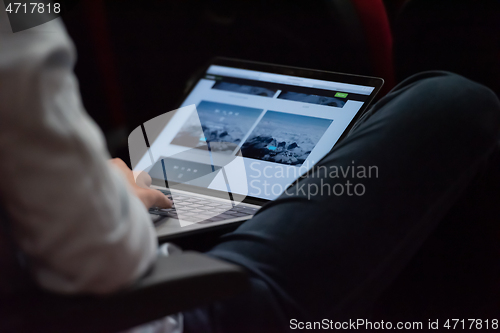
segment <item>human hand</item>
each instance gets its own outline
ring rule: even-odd
[[[110,164],[118,169],[124,174],[134,193],[143,203],[148,208],[155,207],[164,208],[168,208],[172,207],[172,203],[162,192],[150,188],[152,180],[150,176],[145,172],[136,173],[134,178],[134,172],[126,165],[124,161],[118,158],[115,158],[109,161]]]

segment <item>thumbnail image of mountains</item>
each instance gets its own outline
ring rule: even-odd
[[[242,146],[241,151],[243,156],[249,158],[278,163],[298,166],[302,165],[332,122],[333,120],[286,113],[273,111],[268,111],[254,129]]]
[[[279,99],[289,100],[307,103],[316,104],[335,107],[341,108],[345,105],[346,101],[338,98],[301,93],[285,91],[278,96]]]
[[[234,83],[228,82],[220,81],[215,83],[212,89],[215,89],[240,93],[246,94],[255,95],[266,97],[273,97],[277,90],[273,90],[266,88],[253,86]]]
[[[197,107],[197,111],[191,115],[174,138],[172,144],[180,145],[186,147],[206,149],[209,142],[211,151],[225,152],[229,154],[235,150],[249,131],[263,111],[263,109],[259,109],[206,101],[201,101]]]

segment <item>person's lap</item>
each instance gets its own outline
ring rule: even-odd
[[[499,174],[490,161],[495,155],[500,122],[500,105],[494,94],[486,88],[456,75],[442,72],[426,72],[406,80],[380,101],[362,118],[350,135],[319,163],[330,171],[355,166],[356,173],[340,174],[340,178],[308,176],[232,233],[225,235],[208,254],[242,265],[252,273],[252,289],[234,299],[184,313],[186,332],[230,332],[237,328],[239,332],[271,332],[286,331],[290,320],[313,321],[325,318],[336,320],[370,317],[376,304],[390,310],[377,313],[382,316],[391,313],[391,304],[404,301],[393,296],[390,291],[405,290],[405,284],[413,280],[401,278],[431,268],[440,262],[435,260],[427,265],[412,265],[415,258],[432,256],[425,249],[436,249],[440,246],[453,257],[453,248],[461,237],[441,239],[440,235],[454,229],[454,217],[475,216],[477,208],[483,212],[474,226],[464,219],[460,221],[460,235],[477,226],[481,230],[461,243],[464,256],[474,262],[473,255],[481,256],[481,250],[466,255],[469,244],[480,244],[485,230],[481,229],[492,205],[466,207],[471,194],[478,199],[482,195],[485,175],[491,178]],[[342,185],[345,191],[342,195],[306,193],[327,188],[326,183],[339,194]],[[347,195],[347,180],[352,184],[362,184],[354,195]],[[442,269],[443,274],[453,271],[455,266]],[[467,282],[468,272],[457,283]],[[357,173],[364,167],[367,174]],[[493,250],[490,244],[482,250]],[[494,255],[483,260],[495,260]],[[491,270],[499,277],[498,270]]]

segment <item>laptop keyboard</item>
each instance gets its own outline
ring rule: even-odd
[[[240,205],[233,205],[229,202],[223,202],[216,200],[212,200],[208,198],[203,198],[185,195],[176,195],[173,203],[173,207],[169,209],[161,209],[153,208],[149,210],[150,213],[154,222],[157,222],[161,216],[166,216],[178,219],[180,214],[182,220],[189,222],[194,222],[199,221],[205,217],[207,218],[197,223],[207,223],[220,221],[235,218],[254,215],[257,212],[258,208],[251,207]],[[172,200],[171,194],[167,191],[162,191],[168,198]]]

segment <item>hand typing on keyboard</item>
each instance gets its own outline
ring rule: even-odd
[[[151,177],[147,173],[143,172],[134,179],[134,175],[131,169],[125,164],[123,160],[116,158],[110,161],[111,165],[121,171],[131,186],[133,190],[135,195],[140,199],[147,208],[155,207],[164,208],[168,208],[172,207],[172,201],[166,197],[163,193],[155,189],[150,189],[151,181]]]

